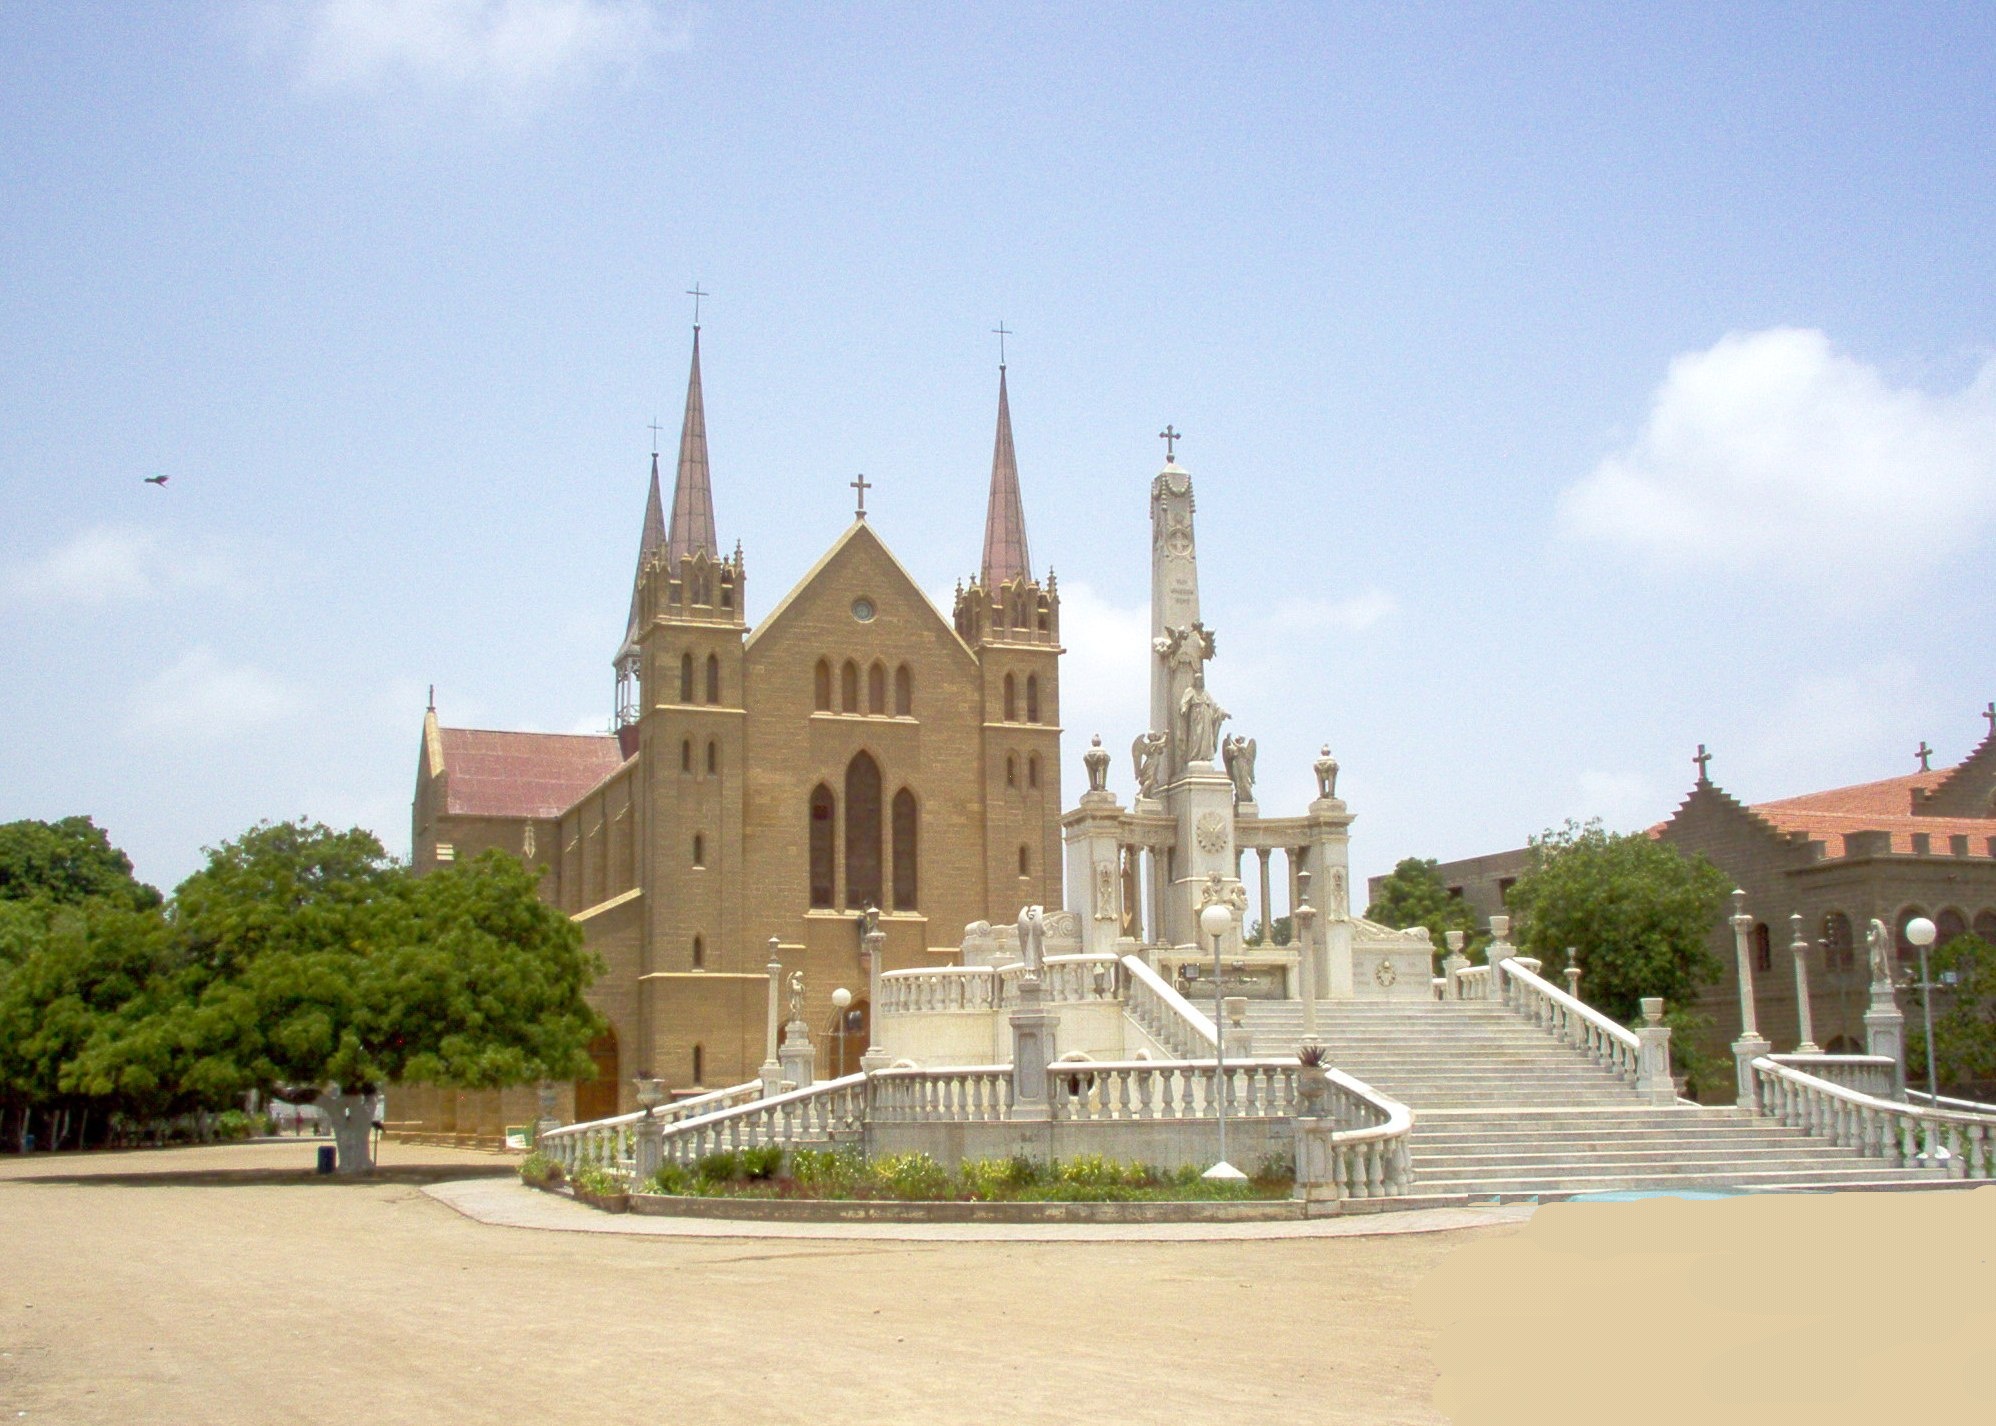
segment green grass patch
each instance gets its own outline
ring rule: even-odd
[[[1022,1156],[964,1161],[952,1172],[925,1153],[895,1154],[869,1160],[855,1149],[797,1150],[788,1153],[772,1147],[712,1154],[690,1166],[666,1164],[647,1186],[652,1192],[683,1196],[871,1201],[1095,1202],[1244,1201],[1287,1199],[1294,1184],[1287,1161],[1276,1156],[1262,1163],[1245,1183],[1204,1180],[1199,1166],[1172,1170],[1093,1155],[1045,1163]]]

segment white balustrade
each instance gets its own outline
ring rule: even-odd
[[[1602,1066],[1633,1084],[1638,1076],[1640,1038],[1632,1031],[1542,978],[1536,971],[1537,963],[1511,956],[1498,963],[1498,987],[1502,1000],[1518,1013],[1547,1031],[1561,1042],[1578,1049]],[[1463,971],[1462,979],[1467,980],[1473,971]],[[1472,969],[1491,971],[1489,966]]]
[[[1151,1036],[1178,1057],[1190,1060],[1215,1054],[1219,1039],[1211,1019],[1188,1003],[1180,993],[1138,956],[1128,955],[1121,959],[1126,976],[1125,1011]]]
[[[890,1015],[1004,1010],[1017,1004],[1017,985],[1026,968],[1016,963],[998,967],[936,967],[885,972],[881,979],[881,1014]],[[1107,954],[1048,956],[1042,964],[1041,978],[1044,1003],[1079,1003],[1089,1001],[1113,1001],[1122,998],[1127,975],[1116,956]]]
[[[1397,1196],[1407,1193],[1414,1179],[1407,1145],[1413,1122],[1409,1109],[1342,1071],[1330,1070],[1328,1112],[1324,1118],[1296,1118],[1296,1195],[1309,1203]]]
[[[538,1151],[561,1163],[568,1172],[592,1166],[617,1168],[631,1159],[635,1127],[645,1116],[642,1110],[601,1120],[569,1125],[544,1132],[535,1144]],[[761,1095],[761,1080],[753,1080],[662,1105],[653,1111],[653,1117],[662,1124],[669,1125],[753,1101]]]
[[[1964,1113],[1983,1115],[1996,1115],[1996,1105],[1987,1102],[1942,1096],[1937,1098],[1927,1092],[1908,1088],[1905,1092],[1906,1099],[1911,1103]],[[1895,1063],[1888,1058],[1880,1057],[1887,1066]]]
[[[867,1113],[870,1121],[894,1123],[945,1122],[1004,1122],[1011,1108],[1012,1071],[1004,1065],[889,1069],[874,1072],[868,1084]]]
[[[1209,1119],[1215,1117],[1216,1071],[1213,1060],[1131,1060],[1123,1061],[1058,1061],[1048,1067],[1049,1104],[1055,1121],[1180,1120]],[[1227,1060],[1225,1066],[1227,1116],[1232,1119],[1288,1118],[1296,1112],[1299,1065],[1291,1058]]]
[[[711,1153],[772,1145],[789,1146],[830,1143],[843,1139],[857,1139],[863,1131],[867,1110],[866,1073],[860,1072],[667,1126],[663,1135],[663,1157],[666,1162],[688,1165]]]
[[[1775,1062],[1851,1090],[1875,1097],[1890,1098],[1894,1089],[1896,1061],[1889,1056],[1812,1054],[1808,1055],[1780,1054],[1765,1057]]]
[[[1914,1166],[1930,1141],[1947,1154],[1942,1164],[1952,1179],[1996,1179],[1996,1116],[1922,1107],[1853,1090],[1797,1066],[1823,1056],[1760,1056],[1750,1066],[1757,1079],[1761,1114],[1896,1166]]]
[[[1455,998],[1467,1001],[1476,1001],[1490,998],[1490,967],[1486,965],[1464,967],[1451,976],[1455,989]]]

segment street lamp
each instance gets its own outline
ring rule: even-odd
[[[837,1013],[835,1032],[837,1041],[838,1075],[843,1076],[848,1072],[847,1068],[845,1043],[847,1024],[847,1010],[852,1001],[852,993],[843,986],[833,990],[831,999]]]
[[[1931,1004],[1932,978],[1929,971],[1928,952],[1937,935],[1935,923],[1923,915],[1909,920],[1902,931],[1906,939],[1918,949],[1926,1047],[1926,1053],[1931,1109],[1937,1112],[1940,1107],[1936,1074],[1936,1059]],[[1921,1157],[1930,1167],[1940,1161],[1945,1151],[1937,1149],[1935,1141],[1935,1121],[1930,1117],[1925,1124],[1925,1150]]]
[[[1233,913],[1227,905],[1215,900],[1204,907],[1199,914],[1200,929],[1212,939],[1214,958],[1214,1007],[1213,1022],[1215,1034],[1216,1070],[1214,1098],[1218,1133],[1219,1161],[1202,1176],[1209,1179],[1242,1180],[1246,1176],[1228,1162],[1226,1148],[1226,1109],[1227,1089],[1224,1059],[1224,1023],[1221,951],[1222,939],[1233,924]]]

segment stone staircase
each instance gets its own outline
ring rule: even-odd
[[[1380,1206],[1411,1207],[1516,1198],[1556,1199],[1605,1191],[1917,1187],[1948,1181],[1940,1170],[1895,1168],[1796,1129],[1729,1107],[1643,1105],[1625,1083],[1501,1003],[1455,1001],[1411,1002],[1319,1002],[1318,1036],[1331,1050],[1331,1064],[1409,1106],[1415,1119],[1410,1145],[1415,1190]],[[1247,1019],[1258,1055],[1288,1053],[1303,1034],[1300,1002],[1251,1002]]]

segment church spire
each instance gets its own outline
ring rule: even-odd
[[[981,575],[983,587],[991,592],[1010,580],[1030,577],[1030,564],[1008,402],[1005,365],[1001,362],[997,421]]]
[[[670,528],[667,537],[667,559],[675,566],[684,558],[700,553],[719,558],[709,470],[700,367],[699,327],[696,323],[680,446]]]
[[[636,654],[636,641],[640,626],[640,603],[639,588],[647,565],[666,541],[659,477],[658,452],[653,449],[649,488],[633,585],[627,631],[615,661],[621,671],[626,661]]]

